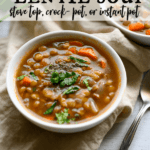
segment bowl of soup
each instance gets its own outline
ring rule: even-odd
[[[86,130],[95,126],[102,122],[104,120],[116,109],[120,102],[126,86],[126,74],[124,66],[119,56],[108,44],[96,37],[86,33],[76,31],[72,31],[59,31],[47,33],[34,38],[26,43],[16,52],[9,65],[7,73],[7,88],[11,99],[16,108],[29,120],[36,125],[47,130],[56,132],[67,133],[71,133]]]
[[[130,39],[138,44],[150,46],[150,21],[148,16],[147,20],[144,16],[144,12],[145,12],[145,15],[149,13],[149,11],[144,11],[143,14],[137,18],[135,18],[132,16],[129,17],[129,20],[125,19],[127,17],[122,18],[119,15],[111,18],[105,15],[103,15],[104,20],[106,20],[108,24],[112,25],[118,28]],[[121,2],[118,4],[111,4],[115,10],[119,11],[119,10],[123,4]],[[104,10],[109,7],[110,7],[110,4],[106,3],[107,4],[100,4],[100,7]],[[141,4],[142,7],[146,7],[144,5],[146,4]],[[128,4],[125,6],[130,8]],[[135,7],[131,5],[131,9]]]
[[[134,41],[138,44],[140,44],[150,46],[150,22],[148,21],[129,21],[125,20],[117,21],[112,20],[114,19],[108,18],[109,21],[106,21],[110,24],[117,27],[118,28],[123,32],[125,33],[128,38]]]

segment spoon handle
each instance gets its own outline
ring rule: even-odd
[[[125,136],[120,148],[120,150],[128,150],[129,147],[133,139],[138,126],[140,122],[142,117],[146,111],[150,106],[150,103],[144,103],[140,111],[130,127],[128,131]]]

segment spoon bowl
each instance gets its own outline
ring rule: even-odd
[[[145,76],[142,83],[141,94],[142,99],[143,101],[147,101],[150,102],[150,70]]]

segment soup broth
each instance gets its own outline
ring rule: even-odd
[[[27,54],[22,60],[17,70],[16,79],[16,85],[19,96],[25,107],[35,113],[39,116],[48,120],[51,122],[61,124],[72,124],[81,122],[86,120],[97,115],[101,111],[112,101],[116,94],[119,87],[119,75],[117,67],[113,59],[100,48],[98,49],[93,46],[82,41],[74,40],[70,40],[66,41],[58,41],[50,42],[39,47],[34,49],[32,53]]]

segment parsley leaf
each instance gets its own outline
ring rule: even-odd
[[[45,68],[44,73],[47,73],[50,72],[55,70],[50,70],[49,68]]]
[[[48,72],[48,68],[45,68],[44,73],[47,73]]]
[[[79,63],[78,62],[79,66],[84,67],[88,67],[88,65],[83,63]]]
[[[53,105],[48,109],[47,109],[45,113],[44,111],[44,115],[46,115],[52,113],[55,106],[56,106],[57,102],[58,101],[54,101]]]
[[[67,72],[65,73],[60,73],[59,78],[60,76],[60,81],[62,81],[66,78],[68,78],[77,74],[74,72],[71,73],[71,74]]]
[[[75,71],[74,73],[73,71],[70,75],[67,71],[66,73],[66,78],[76,75]]]
[[[72,56],[69,57],[69,58],[76,61],[76,62],[83,63],[88,62],[82,59],[79,59]]]
[[[22,75],[16,78],[19,80],[23,80],[25,76],[28,76],[26,75]]]
[[[55,71],[52,73],[52,78],[49,80],[53,83],[58,83],[59,81],[59,73]]]
[[[34,87],[32,89],[34,93],[36,91],[36,87]]]
[[[84,67],[88,67],[88,65],[83,63],[88,62],[82,59],[76,58],[72,56],[68,57],[72,60],[73,60],[79,64],[79,66]]]
[[[64,87],[66,85],[70,85],[74,84],[79,76],[79,74],[75,74],[72,78],[67,78],[63,80],[60,84],[60,87]]]
[[[75,117],[79,117],[80,115],[76,113],[75,116]]]
[[[87,77],[87,78],[83,80],[84,85],[85,84],[89,91],[92,89],[89,85],[88,81],[89,77]]]
[[[70,94],[75,92],[80,89],[78,88],[80,87],[70,87],[62,93],[64,94],[62,95],[66,94]]]
[[[61,81],[65,79],[66,78],[66,74],[64,73],[60,73],[59,76],[59,81]]]
[[[55,70],[52,74],[52,78],[58,77],[59,75],[60,74],[56,71]]]
[[[75,75],[77,74],[75,72],[69,73],[68,72],[64,73],[60,73],[60,74],[56,71],[52,73],[52,78],[50,79],[52,83],[58,83],[64,80],[65,79]]]
[[[64,112],[58,113],[56,113],[57,122],[60,124],[62,124],[66,122],[67,123],[68,123],[72,120],[75,120],[75,118],[69,119],[68,118],[69,115],[68,112],[69,109],[66,109],[65,107]]]
[[[37,75],[36,77],[34,73],[35,72],[30,72],[30,74],[33,78],[33,79],[37,81],[38,79]]]

